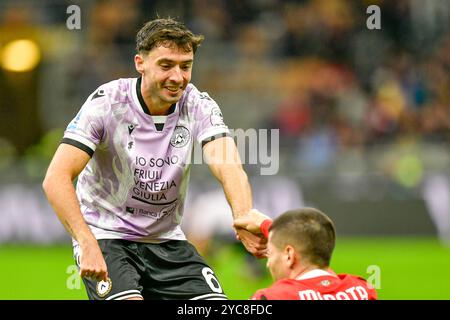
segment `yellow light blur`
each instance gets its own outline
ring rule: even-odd
[[[39,48],[35,42],[31,40],[23,39],[15,40],[10,42],[3,47],[1,51],[0,61],[3,68],[9,71],[18,72],[27,72],[33,70],[38,64],[41,58],[41,53]]]

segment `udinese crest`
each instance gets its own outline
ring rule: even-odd
[[[112,287],[112,281],[108,276],[107,281],[103,281],[103,280],[98,282],[96,288],[97,295],[102,298],[104,297],[111,291]]]
[[[173,147],[180,148],[186,146],[190,139],[190,133],[188,129],[186,127],[182,126],[176,126],[176,127],[171,138],[170,143]]]

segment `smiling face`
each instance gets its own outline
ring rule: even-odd
[[[136,70],[142,75],[142,95],[149,108],[154,109],[155,115],[160,110],[168,110],[172,104],[178,102],[191,79],[193,60],[193,51],[187,51],[171,43],[166,43],[155,47],[150,52],[137,54],[135,57]]]

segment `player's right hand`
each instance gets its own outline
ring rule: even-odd
[[[102,253],[97,243],[96,242],[89,245],[86,245],[82,247],[80,245],[80,256],[79,263],[80,271],[79,273],[81,277],[84,277],[94,279],[97,281],[107,281],[108,275],[107,266]]]
[[[265,215],[259,211],[255,209],[251,209],[247,214],[240,216],[235,219],[234,220],[233,225],[237,232],[240,229],[244,229],[256,235],[261,234],[261,232],[260,228],[263,221],[267,219],[272,220],[271,218]]]

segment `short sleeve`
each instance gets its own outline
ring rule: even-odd
[[[78,113],[75,117],[69,124],[64,132],[64,136],[61,142],[72,145],[88,153],[92,157],[98,145],[102,140],[104,133],[104,124],[107,113],[106,111],[109,104],[107,95],[104,89],[101,87],[91,94],[83,105]]]
[[[367,280],[362,277],[358,277],[360,281],[362,281],[364,286],[366,289],[368,293],[368,300],[377,300],[378,298],[376,289],[369,283],[368,284]]]
[[[217,103],[205,92],[200,92],[196,89],[193,93],[194,97],[193,98],[194,103],[198,105],[197,106],[195,116],[197,132],[196,140],[201,144],[207,141],[213,140],[214,138],[221,137],[229,135],[229,130],[227,126],[224,121],[222,113]]]

